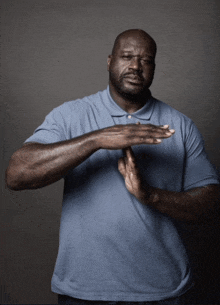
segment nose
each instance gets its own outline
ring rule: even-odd
[[[130,60],[130,64],[129,68],[137,71],[142,71],[142,69],[141,60],[137,57],[133,57],[131,61]]]

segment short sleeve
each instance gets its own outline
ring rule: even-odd
[[[204,142],[201,135],[199,131],[192,121],[186,134],[185,151],[185,157],[184,180],[184,191],[197,187],[201,187],[210,184],[219,184],[217,173],[213,166],[209,160],[204,148]]]
[[[34,131],[33,135],[28,138],[25,142],[25,143],[32,142],[36,142],[46,144],[54,143],[67,140],[68,111],[64,105],[63,107],[64,104],[52,110],[46,117],[43,123]]]

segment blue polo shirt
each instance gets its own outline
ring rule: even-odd
[[[118,159],[122,156],[122,150],[108,150],[100,149],[64,177],[65,181],[60,230],[59,250],[52,279],[52,292],[87,300],[134,301],[155,301],[173,297],[183,294],[191,285],[191,271],[186,251],[179,235],[173,219],[151,207],[142,205],[136,198],[127,191],[123,178],[117,168]],[[143,108],[134,113],[129,114],[123,110],[112,100],[108,89],[78,100],[67,102],[51,111],[43,123],[26,142],[53,143],[71,139],[89,132],[118,124],[127,124],[134,123],[162,125],[169,124],[171,128],[175,129],[175,134],[158,145],[142,145],[132,147],[139,167],[143,176],[151,186],[166,190],[179,192],[210,184],[217,184],[218,180],[215,171],[206,156],[201,135],[192,121],[184,115],[151,96]]]

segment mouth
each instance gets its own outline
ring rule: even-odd
[[[140,83],[140,85],[143,84],[143,79],[140,77],[136,75],[131,75],[131,74],[129,75],[125,75],[124,78],[125,79],[129,82],[135,84],[139,85]]]

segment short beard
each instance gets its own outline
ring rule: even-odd
[[[152,82],[147,86],[144,87],[136,93],[135,90],[131,90],[124,88],[123,83],[123,78],[120,78],[118,82],[111,72],[110,71],[109,75],[109,79],[111,83],[114,87],[117,92],[123,97],[127,100],[132,102],[134,103],[138,102],[144,98],[146,99],[150,94],[149,88]]]
[[[147,86],[146,88],[144,88],[140,91],[136,93],[137,92],[126,90],[120,90],[120,87],[118,93],[120,93],[125,99],[135,103],[140,101],[141,100],[145,98],[149,95],[149,90]]]

